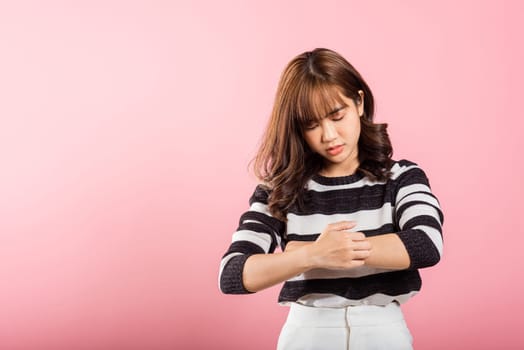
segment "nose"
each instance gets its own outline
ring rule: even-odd
[[[336,127],[330,119],[327,118],[322,121],[321,125],[322,129],[322,142],[328,143],[336,139],[337,135]]]

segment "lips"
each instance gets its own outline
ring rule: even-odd
[[[337,155],[342,152],[344,145],[339,145],[337,146],[331,147],[327,149],[327,151],[330,155],[334,156]]]

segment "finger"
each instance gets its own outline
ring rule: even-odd
[[[361,241],[366,239],[366,236],[361,232],[349,232],[347,237],[354,241]]]
[[[330,228],[330,230],[336,230],[338,231],[343,230],[347,230],[355,227],[358,224],[354,221],[340,221],[328,225]]]
[[[370,251],[368,250],[359,250],[353,252],[353,259],[355,260],[359,260],[368,258],[370,255]]]
[[[365,264],[365,260],[352,260],[349,264],[348,268],[352,268],[362,266]]]
[[[371,248],[371,244],[369,241],[365,240],[361,241],[353,242],[353,250],[370,250]]]

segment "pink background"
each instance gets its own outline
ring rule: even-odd
[[[246,170],[267,121],[280,72],[293,56],[316,47],[335,48],[359,69],[373,89],[377,102],[377,120],[388,122],[396,159],[413,159],[425,169],[445,212],[445,253],[440,265],[423,271],[423,291],[403,307],[418,349],[516,349],[523,346],[524,286],[522,280],[523,211],[523,116],[521,97],[524,90],[523,6],[521,1],[225,1],[13,1],[0,4],[0,318],[0,349],[273,349],[288,309],[277,305],[278,286],[251,296],[223,296],[217,288],[217,267],[257,180]]]

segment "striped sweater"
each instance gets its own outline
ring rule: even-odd
[[[325,177],[317,174],[308,181],[306,189],[307,207],[300,211],[294,205],[287,214],[287,223],[276,219],[269,213],[267,205],[268,191],[259,184],[250,199],[250,209],[241,216],[238,228],[233,235],[232,242],[221,261],[219,276],[219,285],[222,292],[230,294],[248,293],[242,282],[242,272],[246,260],[251,254],[273,253],[279,245],[283,251],[288,241],[314,241],[329,223],[345,220],[354,221],[358,224],[352,231],[360,231],[368,237],[388,233],[396,233],[404,244],[410,258],[410,268],[395,271],[364,266],[346,270],[313,269],[291,278],[284,283],[279,296],[279,303],[297,302],[308,305],[333,307],[363,304],[384,305],[395,300],[402,304],[421,289],[421,280],[418,269],[434,265],[440,260],[443,248],[442,231],[443,215],[437,198],[432,194],[428,180],[423,170],[414,163],[406,160],[395,162],[391,168],[392,176],[386,181],[372,181],[358,172],[352,175],[339,177]]]

